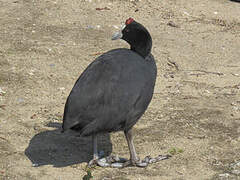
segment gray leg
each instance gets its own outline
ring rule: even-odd
[[[93,149],[93,158],[88,164],[89,168],[90,167],[97,165],[101,166],[102,167],[122,167],[123,162],[126,162],[127,160],[123,158],[119,158],[118,156],[111,156],[113,155],[103,158],[100,157],[102,156],[98,154],[97,143],[97,135],[92,135]]]
[[[136,151],[134,146],[133,141],[132,129],[131,129],[127,131],[124,131],[125,135],[128,145],[130,153],[130,161],[127,162],[123,164],[123,167],[130,165],[141,167],[145,167],[149,165],[148,164],[154,163],[162,160],[167,159],[172,156],[168,155],[160,155],[155,158],[151,158],[150,156],[145,157],[142,161],[137,157]]]
[[[95,160],[99,159],[97,145],[97,135],[93,135],[92,137],[93,145],[93,159]]]
[[[137,156],[137,155],[133,141],[132,129],[131,129],[127,131],[124,131],[125,136],[127,141],[130,153],[130,161],[127,162],[123,165],[126,166],[131,165],[141,167],[145,167],[149,164],[148,163],[141,161],[140,160]]]
[[[97,164],[97,160],[99,159],[97,147],[97,135],[92,135],[93,149],[93,158],[88,164],[89,168],[90,167]]]
[[[128,144],[128,146],[130,153],[130,160],[134,163],[140,160],[139,159],[137,156],[134,144],[133,143],[132,129],[128,130],[130,131],[124,131],[125,136]]]

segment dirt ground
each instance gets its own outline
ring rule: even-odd
[[[83,70],[100,54],[114,48],[129,47],[125,41],[111,41],[111,36],[128,17],[132,17],[149,29],[153,39],[153,47],[152,52],[157,62],[158,74],[154,97],[147,111],[134,128],[136,149],[142,159],[147,155],[156,156],[160,154],[174,154],[171,158],[143,168],[130,167],[122,169],[103,168],[97,167],[91,171],[93,179],[138,180],[171,180],[240,179],[240,3],[224,0],[106,0],[0,0],[0,176],[1,180],[10,179],[25,180],[80,180],[87,174],[85,167],[91,157],[92,151],[91,138],[79,138],[72,134],[61,134],[60,129],[65,101],[74,83]],[[122,132],[109,135],[102,135],[99,144],[100,148],[107,154],[113,153],[128,158],[129,154],[126,141]]]

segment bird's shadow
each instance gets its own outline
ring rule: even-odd
[[[52,165],[55,167],[63,167],[84,162],[89,162],[92,158],[92,152],[93,154],[92,145],[92,137],[77,137],[77,133],[71,132],[61,133],[61,125],[58,123],[50,123],[46,126],[52,127],[56,127],[58,129],[44,131],[37,134],[31,139],[29,144],[25,151],[25,155],[30,159],[33,164],[33,166]],[[98,135],[98,149],[103,151],[105,156],[109,155],[112,151],[112,145],[109,134]]]

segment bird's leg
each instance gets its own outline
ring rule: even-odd
[[[111,155],[107,157],[103,157],[102,159],[102,155],[99,155],[97,147],[97,135],[92,135],[93,147],[93,158],[88,164],[89,167],[91,167],[95,165],[98,165],[102,167],[122,167],[123,162],[126,162],[127,160],[123,158],[118,158],[120,157]]]
[[[131,129],[127,131],[124,131],[125,136],[128,144],[128,146],[130,153],[130,161],[127,162],[123,165],[126,166],[127,166],[131,164],[131,165],[143,167],[147,166],[147,163],[141,162],[139,158],[138,159],[137,155],[133,141],[132,129]]]
[[[130,165],[141,167],[145,167],[149,165],[148,164],[154,163],[162,160],[167,159],[172,156],[168,155],[160,155],[155,158],[151,158],[150,156],[146,156],[142,161],[137,157],[137,155],[133,142],[132,129],[131,129],[127,131],[124,131],[125,135],[128,145],[130,153],[130,161],[128,161],[125,163],[124,163],[123,167]]]
[[[92,137],[93,143],[93,159],[95,160],[99,159],[98,151],[97,144],[97,135],[93,135]]]
[[[128,144],[128,146],[130,153],[130,159],[133,163],[139,161],[139,157],[138,159],[137,155],[134,144],[133,145],[133,140],[132,129],[128,130],[130,131],[124,131],[125,136]]]
[[[97,160],[99,159],[97,147],[97,135],[95,134],[93,135],[92,135],[93,149],[93,158],[88,164],[89,168],[90,167],[97,164]]]

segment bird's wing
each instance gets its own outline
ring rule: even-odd
[[[101,106],[104,102],[104,95],[106,92],[106,85],[110,86],[110,80],[111,70],[106,63],[102,60],[100,55],[100,58],[97,58],[93,63],[89,65],[87,69],[84,71],[76,82],[69,96],[65,105],[64,115],[63,122],[63,129],[68,129],[75,125],[80,123],[80,126],[84,126],[97,117],[95,117],[101,110]]]

